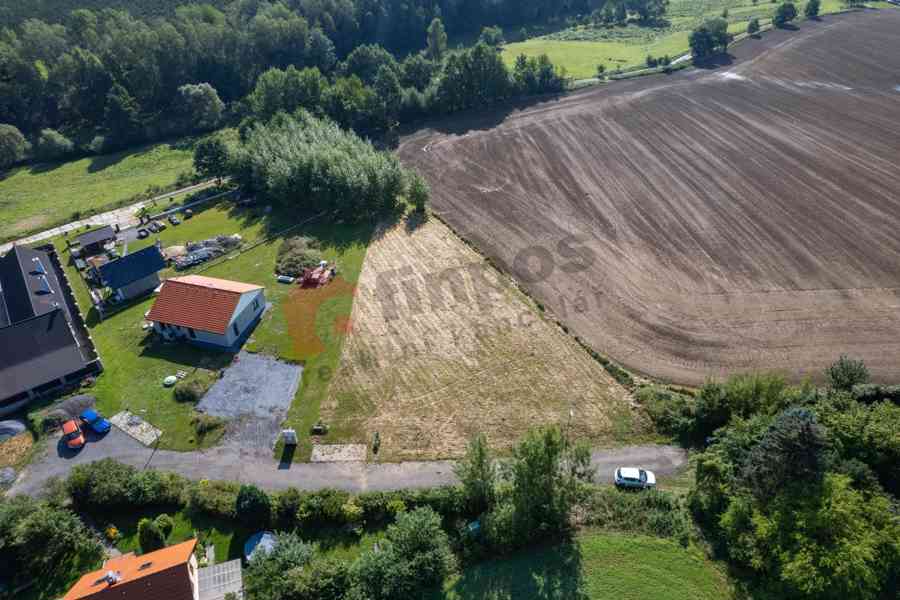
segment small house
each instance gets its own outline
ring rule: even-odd
[[[157,272],[165,268],[166,263],[159,248],[153,245],[100,266],[98,270],[100,284],[111,289],[115,298],[119,301],[131,300],[149,293],[161,283]]]
[[[195,554],[197,539],[191,540],[137,556],[132,552],[107,560],[100,569],[86,574],[66,593],[62,600],[223,600],[230,595],[243,599],[243,584],[240,558],[204,567],[198,567],[198,560]]]
[[[198,345],[222,349],[237,349],[245,341],[265,310],[266,303],[262,286],[197,275],[169,278],[164,282],[157,299],[147,316],[155,331],[166,340],[181,339]]]
[[[75,240],[79,247],[79,256],[86,257],[102,253],[107,244],[116,240],[116,233],[111,226],[105,226],[98,229],[79,235]]]

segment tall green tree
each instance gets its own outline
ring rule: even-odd
[[[427,29],[427,38],[426,53],[429,58],[434,61],[442,61],[447,51],[447,41],[448,37],[441,19],[436,16],[431,22]]]
[[[202,176],[208,178],[216,178],[221,177],[227,173],[229,157],[229,149],[227,144],[221,136],[217,135],[213,135],[197,143],[194,152],[193,162],[195,171]]]
[[[705,21],[695,29],[692,32],[689,37],[689,44],[694,59],[702,60],[717,54],[725,52],[730,41],[730,35],[727,30],[727,22],[721,18],[713,18]]]
[[[773,24],[777,27],[782,28],[797,18],[798,13],[795,5],[791,2],[784,2],[778,6],[773,17]]]
[[[480,432],[469,441],[464,457],[455,464],[454,471],[464,490],[469,506],[469,510],[474,514],[480,514],[490,508],[494,501],[497,478],[497,473],[486,436]],[[421,178],[417,174],[414,180]]]
[[[27,141],[20,131],[15,126],[7,124],[0,124],[0,169],[4,169],[25,158],[28,147]]]

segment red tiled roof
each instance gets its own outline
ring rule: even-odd
[[[195,275],[183,277],[172,278],[165,281],[158,297],[146,318],[151,321],[190,328],[221,335],[225,333],[242,294],[264,288],[261,286]]]
[[[198,540],[192,540],[139,556],[131,553],[106,561],[102,569],[86,574],[69,591],[62,600],[193,600],[193,592],[188,568],[188,564]],[[115,572],[119,580],[115,583],[111,583],[104,578],[109,571]]]

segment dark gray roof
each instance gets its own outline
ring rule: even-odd
[[[111,226],[105,226],[99,229],[85,233],[77,237],[76,240],[82,246],[87,246],[116,238],[116,234]]]
[[[14,246],[0,261],[0,286],[6,319],[4,326],[47,313],[65,305],[65,299],[48,253],[23,246]]]
[[[119,289],[159,271],[166,267],[166,263],[158,247],[150,246],[103,265],[99,269],[102,279],[107,286],[113,289]]]
[[[75,341],[64,313],[61,308],[39,316],[25,320],[0,330],[0,398],[7,398],[60,378],[84,368],[88,362],[82,355]]]

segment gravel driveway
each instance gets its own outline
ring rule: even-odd
[[[456,483],[452,461],[385,463],[346,462],[340,463],[301,463],[281,465],[274,460],[270,450],[245,448],[228,442],[209,450],[185,453],[148,448],[114,428],[102,440],[92,436],[81,452],[71,453],[54,440],[22,473],[8,493],[36,495],[51,477],[65,477],[73,466],[109,458],[140,468],[151,467],[159,470],[177,472],[191,479],[216,479],[253,483],[264,488],[277,490],[292,487],[305,490],[336,488],[354,492],[426,487]],[[611,482],[614,468],[620,465],[637,465],[654,471],[663,479],[688,463],[685,450],[672,446],[648,445],[593,451],[592,464],[596,469],[596,481]]]

